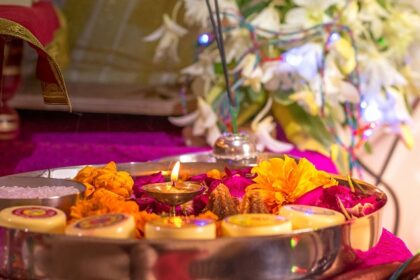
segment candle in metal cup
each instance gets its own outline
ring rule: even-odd
[[[208,239],[212,239],[216,238],[216,226],[214,221],[209,219],[198,218],[178,217],[163,217],[146,223],[145,228],[145,237],[148,239],[198,239],[203,240]]]

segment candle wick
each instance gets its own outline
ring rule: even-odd
[[[172,187],[175,187],[175,181],[172,181]]]

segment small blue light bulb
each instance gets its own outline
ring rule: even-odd
[[[210,44],[211,42],[211,36],[207,33],[203,33],[198,36],[198,45],[201,46],[206,46]]]

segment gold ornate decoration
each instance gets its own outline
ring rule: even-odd
[[[48,66],[50,73],[48,76],[42,76],[38,72],[38,77],[41,81],[41,85],[43,93],[44,102],[47,104],[68,105],[70,112],[71,110],[71,103],[67,91],[62,73],[57,62],[47,51],[39,41],[28,29],[17,23],[9,20],[0,18],[0,36],[9,36],[21,39],[27,42],[38,51],[38,65]]]

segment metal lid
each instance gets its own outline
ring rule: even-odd
[[[247,160],[252,160],[257,159],[258,154],[255,141],[252,137],[247,134],[243,133],[236,133],[238,134],[230,133],[226,133],[219,137],[216,141],[213,148],[213,154],[217,161],[218,160],[240,161]]]

